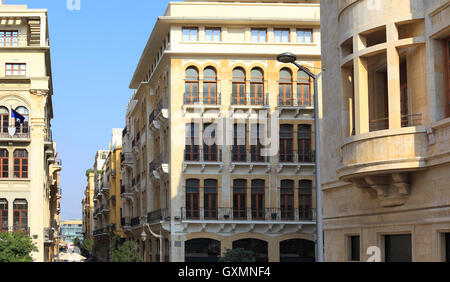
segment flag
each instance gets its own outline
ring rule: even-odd
[[[25,119],[25,117],[20,114],[16,111],[12,109],[11,110],[11,117],[15,119],[15,120],[19,120],[21,122],[19,123],[24,123]]]

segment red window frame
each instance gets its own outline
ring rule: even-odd
[[[10,132],[8,131],[10,119],[10,114],[8,109],[4,107],[1,107],[0,109],[5,110],[7,111],[5,113],[0,113],[0,127],[1,125],[0,132],[2,133],[6,133]]]
[[[217,141],[216,136],[217,129],[216,124],[212,123],[206,123],[208,124],[204,124],[204,131],[203,138],[204,142],[203,147],[204,161],[208,161],[213,162],[218,160],[218,153],[216,141]],[[210,126],[214,128],[212,132],[211,131],[211,136],[205,136],[206,129],[210,128]]]
[[[232,105],[245,105],[247,104],[246,95],[246,74],[244,69],[240,68],[237,68],[233,70],[232,84]],[[239,70],[242,71],[242,76],[235,76],[235,72]]]
[[[234,219],[248,220],[247,219],[247,180],[243,179],[237,179],[233,180],[233,215]]]
[[[6,179],[4,178],[9,178],[9,154],[8,150],[4,149],[0,149],[0,178]]]
[[[18,232],[20,231],[24,233],[24,234],[28,234],[28,204],[26,200],[15,200],[13,204],[13,214],[14,232]],[[20,202],[22,203],[17,203]]]
[[[199,188],[200,181],[197,179],[188,179],[186,182],[186,218],[189,219],[199,219],[200,217],[200,208],[199,204],[200,198],[200,192],[199,194],[200,186]]]
[[[298,72],[297,83],[297,96],[298,102],[297,100],[298,105],[303,106],[311,106],[311,78],[306,72],[300,71]],[[305,74],[305,77],[300,75]]]
[[[23,179],[27,179],[29,170],[27,169],[29,168],[28,161],[28,152],[23,149],[19,149],[14,151],[14,178]]]
[[[187,124],[186,125],[186,135],[185,156],[185,160],[188,161],[198,161],[200,160],[199,147],[199,124],[195,123],[189,123]]]
[[[279,87],[279,91],[280,105],[283,106],[292,106],[293,104],[293,90],[292,86],[293,86],[292,76],[292,72],[288,69],[285,68],[281,70],[280,69]],[[282,71],[286,71],[289,73],[289,77],[281,77],[281,73]]]
[[[193,67],[190,67],[186,69],[185,85],[185,99],[184,103],[187,104],[197,104],[199,101],[199,73],[197,68]],[[188,75],[188,70],[195,70],[196,74],[195,76],[191,75],[193,76]]]
[[[2,31],[0,31],[0,47],[17,47],[18,45],[18,41],[19,35],[17,30],[6,31],[4,30]]]
[[[208,70],[210,70],[214,72],[214,76],[210,76],[204,75],[203,82],[203,95],[204,95],[203,99],[203,103],[207,105],[216,105],[218,104],[217,97],[217,73],[215,69],[211,67],[209,67],[204,70],[204,74]]]
[[[292,180],[282,180],[281,182],[280,193],[280,199],[281,219],[284,220],[290,220],[294,219],[294,181]]]
[[[218,181],[215,179],[206,179],[204,183],[204,218],[208,220],[215,219],[217,219],[218,214],[217,210],[218,204],[217,189],[218,191]]]
[[[305,220],[312,220],[312,181],[308,180],[300,180],[299,183],[299,218]]]
[[[253,105],[263,105],[265,104],[264,89],[264,73],[260,68],[256,68],[251,71],[250,92],[250,97],[252,106]],[[256,76],[254,75],[254,71],[258,71],[262,74],[260,76]]]
[[[8,76],[25,76],[26,74],[26,63],[6,63],[5,66],[5,75]],[[18,74],[14,74],[14,73],[16,70]],[[24,74],[20,74],[23,70]],[[8,67],[10,67],[10,70],[8,70]]]
[[[3,232],[8,231],[8,201],[5,199],[0,199],[0,232]]]
[[[261,179],[254,179],[256,180],[252,180],[251,187],[251,197],[252,215],[252,219],[261,220],[265,219],[265,180]]]
[[[236,123],[234,124],[233,135],[233,150],[232,148],[233,160],[235,162],[246,162],[247,160],[247,151],[246,153],[247,145],[247,125],[242,123]]]

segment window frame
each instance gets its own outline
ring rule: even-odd
[[[265,99],[264,86],[264,72],[261,68],[257,67],[256,67],[251,70],[250,75],[250,99],[251,105],[265,105],[266,103]],[[258,71],[262,74],[259,77],[253,76],[253,71]],[[261,88],[261,92],[257,91]]]
[[[8,227],[9,213],[8,215],[9,209],[9,204],[7,199],[0,199],[0,232],[4,231],[8,231]],[[6,226],[2,223],[5,222],[6,222]]]
[[[296,30],[297,38],[297,43],[304,44],[309,44],[314,43],[313,30],[314,29],[303,28],[299,28]],[[307,42],[306,39],[307,38],[306,35],[307,32],[310,32],[311,36],[310,37],[310,42]],[[299,32],[303,32],[303,36],[301,37],[303,40],[303,42],[302,42],[299,40],[300,36],[299,37]]]
[[[256,43],[264,43],[268,42],[268,33],[267,28],[251,28],[251,42]],[[254,32],[257,32],[257,39],[255,42],[254,39]],[[263,42],[261,39],[262,37],[261,33],[264,32],[264,38]]]
[[[222,28],[220,27],[205,27],[205,41],[210,42],[221,42],[222,40]],[[215,36],[214,32],[216,31],[219,31],[219,38],[218,40],[214,40]],[[212,31],[210,40],[208,40],[208,36],[207,33],[208,31]]]
[[[252,215],[252,219],[260,220],[264,220],[265,218],[265,180],[263,179],[253,179],[251,182],[251,203]],[[259,184],[258,181],[259,182],[263,185],[256,185]]]
[[[242,219],[247,220],[247,184],[248,184],[246,179],[234,179],[233,182],[233,219]]]
[[[291,42],[291,38],[290,29],[288,28],[275,28],[274,31],[274,42],[277,43],[289,43]],[[280,41],[277,41],[277,32],[281,33],[280,34]],[[286,37],[285,32],[287,32],[287,41],[283,41],[284,38]]]
[[[9,151],[6,149],[0,149],[0,178],[3,179],[8,179],[9,177]],[[5,155],[2,153],[6,153]],[[6,160],[6,165],[5,163]],[[6,177],[5,175],[6,172]]]
[[[313,203],[312,198],[313,193],[312,192],[313,186],[313,182],[310,180],[308,180],[303,179],[299,181],[298,199],[299,199],[298,203],[299,217],[300,220],[312,220],[313,214],[312,215],[313,206],[312,208]]]
[[[279,72],[279,97],[280,105],[283,106],[293,106],[294,104],[293,89],[293,75],[292,71],[288,68],[282,68]],[[289,80],[288,82],[288,78],[283,78],[281,77],[281,73],[283,71],[287,71],[290,75]],[[288,91],[288,87],[289,89],[291,91]],[[288,96],[287,94],[289,94],[289,98]]]
[[[450,37],[446,39],[444,39],[444,62],[445,68],[444,72],[445,78],[444,76],[445,86],[444,85],[445,92],[445,103],[446,107],[445,111],[446,115],[446,118],[450,117]]]
[[[0,30],[0,47],[18,47],[19,45],[19,31],[17,30]],[[11,33],[11,35],[7,37],[7,33]],[[7,45],[8,41],[8,37],[10,39],[9,41],[9,45]],[[13,35],[16,34],[16,36]],[[3,32],[3,37],[2,35]]]
[[[10,76],[19,77],[17,76],[25,77],[27,74],[27,64],[25,63],[10,63],[6,62],[5,65],[5,76]],[[16,68],[17,66],[17,73],[19,74],[14,74],[14,73],[16,70],[15,66]],[[22,70],[25,73],[21,74]],[[10,68],[10,69],[8,68],[9,66]]]
[[[237,67],[232,70],[232,99],[231,104],[234,105],[245,105],[247,104],[246,85],[246,72],[244,68],[240,67]],[[234,76],[235,71],[236,71],[238,70],[242,71],[242,76],[236,77],[238,76]]]
[[[217,70],[213,67],[206,67],[203,72],[203,104],[208,105],[215,105],[219,104],[217,99],[218,93],[217,89],[218,83]],[[206,76],[205,73],[208,69],[214,72],[214,76]],[[213,91],[210,89],[214,88]]]
[[[186,219],[199,219],[200,217],[200,180],[198,179],[187,179],[186,182],[186,194],[185,192],[186,198]],[[192,183],[194,185],[189,185]]]
[[[197,27],[182,27],[182,41],[187,42],[192,42],[199,41],[199,28]],[[188,37],[190,38],[187,40],[185,40],[185,31],[188,31],[189,33]],[[193,30],[194,31],[196,31],[196,36],[195,41],[192,34]]]
[[[204,205],[203,203],[204,211],[204,219],[209,220],[213,219],[217,219],[218,215],[218,180],[216,179],[205,179],[204,182]],[[213,185],[209,185],[208,181],[209,182],[215,184]]]
[[[0,110],[2,109],[6,110],[6,113],[0,113],[0,133],[8,133],[9,135],[9,131],[8,129],[10,125],[10,110],[7,108],[1,105]]]
[[[26,234],[28,233],[28,201],[27,201],[23,199],[16,199],[13,204],[13,226],[14,232],[17,232],[21,231]],[[25,205],[25,208],[21,208],[17,207],[20,205]],[[17,219],[18,221],[18,225],[16,225]],[[21,201],[24,201],[21,203],[17,203]],[[18,212],[18,217],[16,217],[16,216]],[[25,220],[25,225],[24,223]]]
[[[294,218],[294,209],[295,211],[294,202],[294,197],[295,181],[290,179],[283,179],[280,183],[280,203],[281,219],[284,220],[293,220]],[[292,185],[287,185],[288,183]],[[288,204],[291,203],[290,205]]]
[[[13,174],[15,179],[28,179],[29,177],[29,154],[27,150],[23,149],[17,149],[14,151],[13,158],[13,167],[14,165]],[[18,152],[25,152],[24,157],[20,157],[18,154],[20,153]],[[16,161],[20,161],[18,165],[17,166]],[[16,169],[18,166],[19,170],[17,171]],[[16,176],[18,172],[19,176]],[[23,163],[26,161],[26,164]]]
[[[200,85],[200,81],[199,72],[198,68],[194,66],[190,66],[186,68],[185,73],[185,87],[184,104],[187,105],[194,105],[199,103],[200,102],[199,95],[200,90],[199,89]],[[196,76],[190,76],[188,75],[188,71],[192,69],[196,71]],[[196,86],[197,91],[194,91],[195,87]],[[189,86],[189,93],[187,90]]]

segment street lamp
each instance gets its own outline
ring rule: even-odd
[[[144,229],[143,230],[140,236],[141,236],[141,238],[143,242],[142,246],[143,258],[143,262],[145,262],[145,246],[146,248],[145,244],[147,237],[147,235]]]
[[[318,79],[321,73],[317,75],[313,73],[307,68],[301,65],[296,62],[297,57],[294,53],[286,52],[288,53],[283,53],[277,56],[277,60],[282,63],[289,63],[293,64],[306,73],[314,79],[314,92],[315,132],[315,139],[316,155],[315,153],[316,171],[315,175],[316,181],[316,197],[317,217],[316,221],[317,227],[316,226],[317,232],[316,240],[317,252],[317,262],[324,262],[323,232],[322,221],[322,190],[321,186],[320,165],[320,144],[319,109],[318,86]]]

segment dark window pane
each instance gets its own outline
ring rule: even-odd
[[[385,262],[412,262],[412,252],[411,235],[385,235]]]

